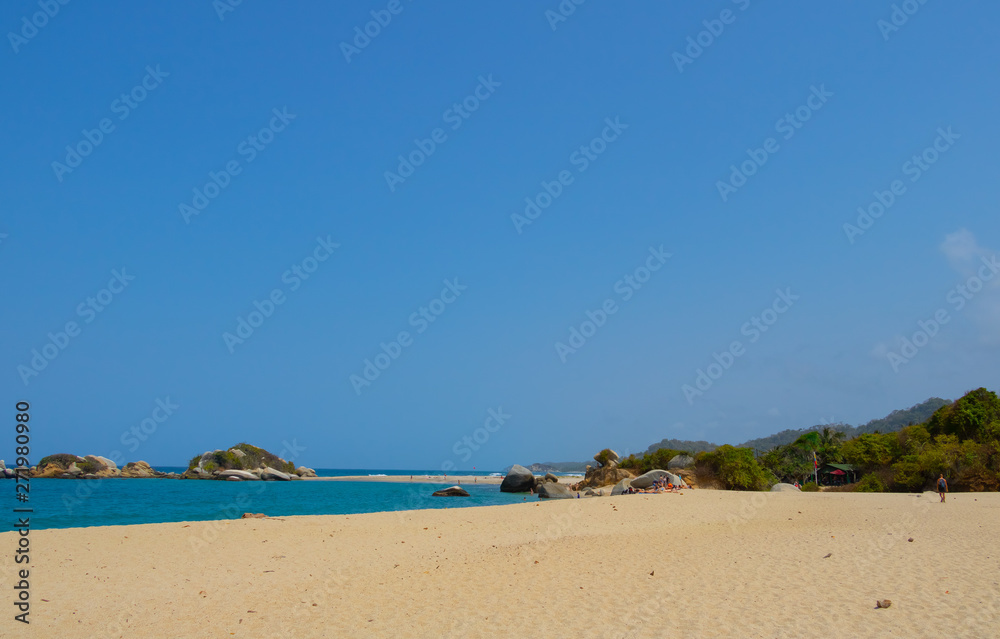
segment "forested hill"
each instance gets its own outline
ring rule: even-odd
[[[700,452],[709,452],[715,450],[719,445],[705,441],[695,441],[671,439],[664,439],[659,442],[648,447],[646,453],[651,453],[663,448],[687,452],[693,455]]]
[[[855,427],[841,423],[834,424],[818,425],[808,428],[782,431],[767,437],[750,440],[736,446],[750,448],[763,452],[778,446],[790,444],[803,434],[814,431],[820,431],[828,427],[844,433],[847,440],[863,434],[878,432],[885,433],[897,431],[910,424],[918,424],[926,422],[937,409],[952,402],[939,398],[931,398],[907,409],[894,411],[884,418],[872,420],[865,424]]]

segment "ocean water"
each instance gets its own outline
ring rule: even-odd
[[[435,474],[431,471],[368,470],[316,470],[319,476],[376,475],[415,475],[412,483],[340,481],[247,482],[157,479],[121,479],[87,480],[31,479],[29,503],[24,504],[14,501],[14,480],[0,482],[1,502],[6,501],[10,508],[31,507],[31,526],[36,529],[139,524],[240,518],[243,512],[263,513],[270,516],[345,514],[421,509],[469,507],[509,504],[539,499],[532,495],[501,493],[498,485],[475,484],[472,480],[490,473],[460,473],[455,476],[471,497],[431,497],[432,492],[448,485],[419,482],[419,475]],[[0,531],[12,531],[15,520],[8,516]],[[165,472],[185,470],[160,467]]]

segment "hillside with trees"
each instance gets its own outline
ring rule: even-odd
[[[841,423],[818,425],[809,428],[785,430],[770,436],[749,440],[738,445],[738,447],[749,448],[762,452],[794,442],[801,436],[811,432],[817,432],[829,428],[842,433],[845,439],[851,439],[863,434],[896,432],[908,425],[922,423],[928,420],[935,411],[951,402],[940,398],[931,398],[907,409],[896,410],[885,417],[873,420],[856,427]]]

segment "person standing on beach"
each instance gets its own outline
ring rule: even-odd
[[[947,482],[942,473],[939,477],[937,481],[937,486],[940,497],[940,502],[943,503],[946,501],[946,494],[948,491],[948,487]]]

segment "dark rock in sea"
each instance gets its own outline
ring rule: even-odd
[[[500,492],[514,493],[529,492],[535,487],[536,479],[530,470],[520,465],[514,464],[501,483]]]
[[[575,497],[573,493],[566,485],[557,483],[543,482],[538,485],[537,490],[540,499],[571,499]]]
[[[452,487],[436,491],[431,496],[454,496],[467,497],[471,495],[464,489],[458,486],[452,486]]]

